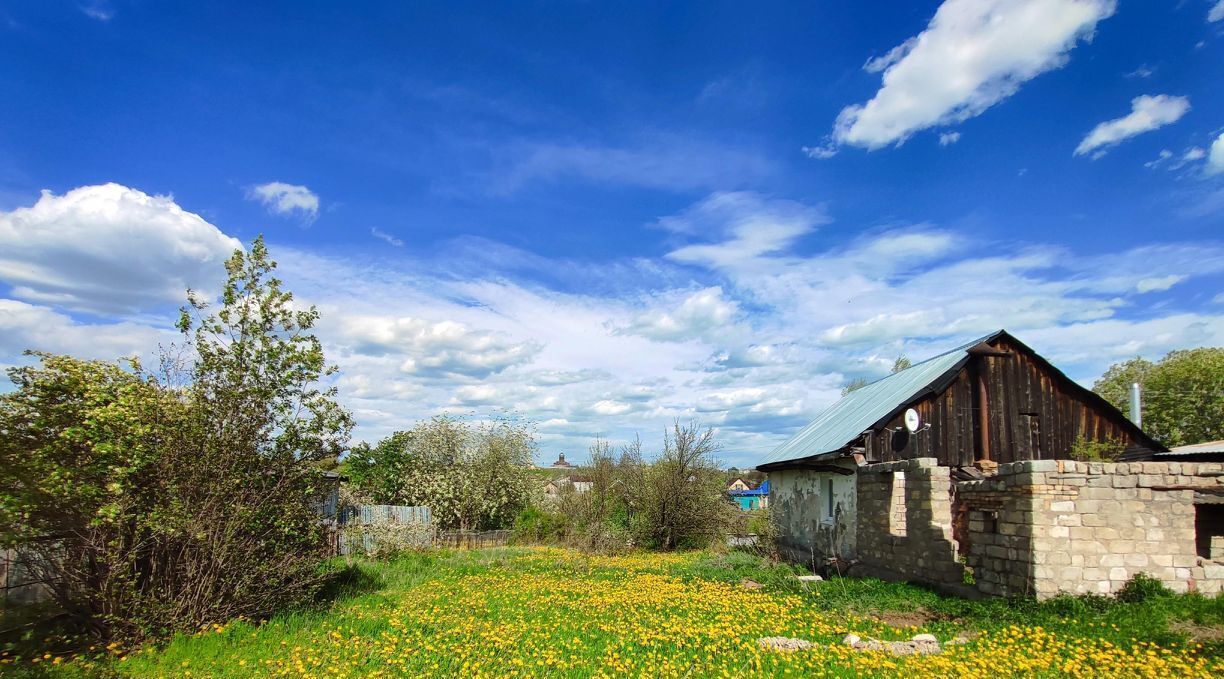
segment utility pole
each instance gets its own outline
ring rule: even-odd
[[[1130,395],[1130,418],[1137,427],[1142,427],[1141,399],[1140,386],[1137,382],[1131,384]]]

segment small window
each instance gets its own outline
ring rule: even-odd
[[[891,535],[901,537],[906,536],[906,495],[905,476],[904,472],[896,472],[891,475],[891,486],[889,516],[889,531]]]

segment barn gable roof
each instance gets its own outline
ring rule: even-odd
[[[796,434],[772,451],[757,467],[762,470],[779,467],[786,463],[815,457],[842,453],[866,431],[882,425],[911,403],[924,396],[942,391],[968,362],[974,348],[1002,337],[1036,357],[1053,374],[1064,381],[1067,390],[1078,394],[1096,407],[1115,413],[1131,429],[1136,438],[1155,450],[1165,449],[1130,422],[1102,397],[1072,381],[1025,345],[1002,329],[871,383],[844,396]]]

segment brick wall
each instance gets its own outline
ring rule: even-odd
[[[1092,463],[1057,460],[1028,461],[999,465],[996,473],[983,480],[952,483],[949,468],[938,466],[934,457],[862,466],[857,475],[856,557],[860,574],[916,581],[967,594],[1003,596],[1031,594],[1044,599],[1061,592],[1112,594],[1140,572],[1157,578],[1176,591],[1220,592],[1224,586],[1224,555],[1212,554],[1224,541],[1220,526],[1224,518],[1224,493],[1224,463]]]
[[[995,477],[957,484],[958,500],[970,510],[967,559],[984,592],[995,594],[1033,593],[1042,598],[1061,592],[1114,594],[1137,573],[1152,575],[1176,591],[1219,592],[1224,584],[1224,565],[1198,555],[1196,519],[1224,486],[1224,464],[1173,462],[1110,463],[1045,460],[1001,465]],[[986,526],[979,507],[999,506],[998,524]],[[1026,574],[1027,584],[994,576],[1001,571]]]
[[[918,458],[909,460],[863,466],[858,469],[858,506],[856,532],[858,565],[854,571],[860,574],[919,581],[958,591],[964,584],[964,567],[958,560],[957,548],[953,538],[950,468],[938,466],[935,458]]]

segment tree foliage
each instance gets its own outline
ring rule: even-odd
[[[319,343],[309,332],[318,316],[314,309],[294,310],[291,297],[270,274],[274,267],[260,238],[249,255],[238,250],[225,264],[229,275],[217,314],[208,313],[208,304],[192,292],[180,326],[186,338],[187,358],[164,351],[162,368],[156,376],[132,361],[129,366],[35,353],[41,364],[9,370],[16,389],[0,397],[0,463],[7,472],[0,481],[0,539],[31,554],[34,568],[50,582],[53,596],[69,615],[100,635],[139,636],[191,629],[243,615],[253,617],[309,600],[321,582],[325,546],[318,519],[319,472],[313,463],[339,452],[351,429],[350,417],[318,383],[329,374]]]
[[[1136,358],[1111,366],[1092,388],[1122,412],[1129,412],[1130,385],[1137,382],[1141,385],[1143,429],[1152,437],[1168,446],[1185,445],[1224,438],[1224,347],[1172,351],[1157,363]]]
[[[636,490],[641,514],[638,531],[644,545],[663,549],[704,546],[723,538],[733,514],[732,506],[724,500],[721,468],[714,459],[718,446],[712,429],[701,430],[694,423],[686,426],[674,423],[671,432],[665,433],[663,451],[657,460],[644,470],[641,486]]]
[[[375,503],[430,507],[437,526],[444,529],[480,530],[510,527],[521,510],[528,506],[536,490],[532,467],[535,449],[534,434],[527,425],[504,419],[488,423],[472,424],[450,417],[440,416],[418,424],[410,430],[395,433],[372,446],[364,443],[355,446],[347,459],[347,471],[358,493]]]
[[[597,441],[590,450],[591,462],[578,470],[590,483],[590,490],[563,492],[548,520],[555,532],[571,545],[598,551],[608,551],[633,545],[663,550],[703,546],[723,539],[734,519],[735,509],[722,497],[725,475],[713,456],[718,447],[712,430],[701,430],[697,426],[675,423],[670,431],[665,432],[663,449],[653,462],[644,461],[639,439],[622,447],[618,457],[606,441]],[[539,517],[533,517],[532,528],[538,533]]]

